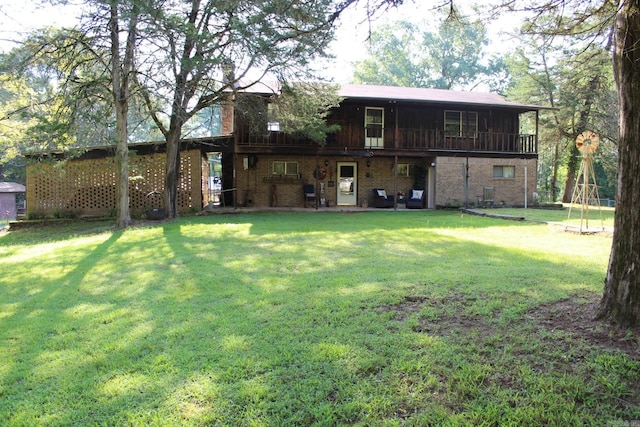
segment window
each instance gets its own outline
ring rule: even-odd
[[[382,108],[366,107],[365,112],[365,148],[384,148],[383,134],[384,132],[384,109]]]
[[[298,175],[298,162],[273,161],[273,175]]]
[[[493,177],[496,178],[500,178],[511,179],[515,178],[515,166],[494,166],[493,169]]]
[[[444,124],[445,136],[452,137],[470,137],[475,138],[477,133],[477,112],[469,112],[446,110],[445,115]]]
[[[400,177],[408,177],[412,175],[410,173],[411,169],[409,164],[400,164],[400,162],[397,166],[397,176]]]
[[[275,108],[274,104],[268,102],[267,107],[267,130],[271,132],[279,132],[280,130],[280,125],[279,121],[276,121],[275,114]]]

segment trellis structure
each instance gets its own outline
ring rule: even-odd
[[[29,165],[27,171],[27,212],[44,215],[71,214],[77,216],[92,216],[115,215],[116,205],[116,166],[114,156],[98,158],[82,158],[53,162],[35,162]],[[129,161],[130,177],[130,207],[132,215],[141,215],[145,209],[160,207],[158,197],[147,197],[152,192],[163,193],[166,158],[166,154],[161,152],[132,156]],[[181,152],[178,191],[178,211],[182,213],[202,209],[203,196],[203,159],[201,151],[195,149]]]

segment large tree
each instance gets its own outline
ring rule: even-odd
[[[636,219],[640,208],[640,3],[636,0],[584,0],[570,3],[563,0],[514,1],[509,0],[504,5],[508,10],[519,9],[533,14],[533,21],[550,10],[554,12],[555,19],[553,27],[546,29],[547,33],[566,37],[569,41],[584,34],[585,23],[596,34],[605,34],[612,26],[614,35],[613,52],[613,67],[618,97],[618,176],[613,240],[608,269],[604,285],[603,295],[596,317],[606,319],[621,326],[637,326],[640,322],[640,222]]]
[[[345,4],[338,4],[333,0],[308,1],[298,0],[291,1],[271,0],[260,2],[245,0],[226,1],[202,0],[179,1],[167,0],[150,17],[138,47],[137,82],[145,97],[150,114],[167,141],[165,192],[165,212],[169,218],[176,217],[180,160],[180,140],[185,126],[198,112],[232,96],[235,91],[250,87],[267,77],[274,80],[293,80],[305,78],[309,63],[314,56],[323,54],[332,37],[334,21]]]
[[[125,228],[132,223],[129,205],[129,179],[128,118],[131,74],[134,67],[134,56],[137,33],[136,29],[139,11],[135,2],[132,3],[132,7],[127,9],[117,0],[110,0],[109,7],[110,61],[111,83],[116,122],[116,158],[117,216],[116,220],[118,228]],[[124,54],[121,53],[120,30],[120,22],[123,18],[127,23],[127,34],[124,49]]]
[[[640,3],[636,0],[620,0],[615,22],[614,73],[617,85],[619,108],[619,137],[618,186],[612,248],[603,296],[598,312],[599,317],[609,319],[624,326],[637,326],[640,322],[640,223],[637,216],[640,211]]]

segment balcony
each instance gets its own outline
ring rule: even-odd
[[[392,150],[413,151],[488,152],[518,154],[537,154],[537,140],[536,135],[492,132],[478,132],[471,136],[446,136],[444,130],[430,129],[416,129],[401,128],[397,129],[384,129],[384,147],[373,148],[374,152],[382,149]],[[315,146],[312,141],[292,137],[281,132],[266,132],[258,136],[242,129],[236,132],[237,144],[244,147],[260,148],[294,147]],[[351,149],[358,150],[365,149],[365,128],[344,128],[338,132],[328,136],[325,148]]]

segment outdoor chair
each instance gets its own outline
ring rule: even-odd
[[[423,190],[410,189],[408,194],[408,198],[406,200],[406,208],[410,208],[423,209],[425,205],[425,191]]]
[[[317,203],[317,199],[315,191],[315,186],[312,184],[304,184],[303,186],[304,202],[304,207],[306,208],[309,201],[313,201],[315,207]]]
[[[387,196],[385,189],[372,189],[373,197],[373,207],[378,208],[387,208],[394,207],[394,196]]]
[[[494,203],[495,195],[495,188],[493,187],[484,187],[483,190],[483,195],[482,200],[484,208],[485,207],[493,207]]]

